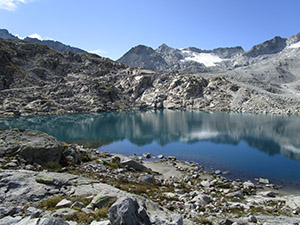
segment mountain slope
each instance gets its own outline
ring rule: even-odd
[[[80,53],[87,52],[83,50],[78,48],[69,46],[57,41],[47,40],[39,40],[35,38],[31,38],[27,37],[24,39],[23,39],[24,41],[32,43],[38,43],[46,45],[56,50],[61,51],[69,51],[75,53]],[[11,34],[5,29],[0,29],[0,38],[5,39],[15,39],[20,40],[18,37]]]
[[[249,76],[244,67],[240,67],[225,73],[194,75],[186,75],[178,71],[164,72],[158,72],[131,67],[93,54],[56,51],[45,45],[10,39],[6,40],[0,38],[0,115],[5,116],[66,113],[98,112],[105,111],[128,110],[163,109],[189,109],[209,111],[224,111],[300,115],[300,83],[296,80],[297,76],[296,72],[298,61],[290,63],[295,71],[288,68],[295,77],[293,83],[276,84]],[[293,58],[299,54],[298,42],[293,42],[280,53],[284,58],[287,53]],[[176,52],[163,46],[160,50],[170,57],[176,57]],[[275,60],[274,56],[268,55],[265,60]],[[145,48],[154,55],[158,54],[153,50]],[[253,64],[265,63],[261,58],[260,62],[253,62]],[[281,69],[285,66],[282,61]]]
[[[155,50],[149,47],[141,45],[135,47],[131,49],[121,57],[118,61],[128,65],[133,66],[159,71],[164,71],[181,70],[185,69],[189,67],[198,67],[198,70],[207,71],[205,67],[212,67],[216,66],[221,62],[226,60],[231,57],[242,54],[244,51],[241,47],[227,48],[220,48],[212,50],[203,50],[193,47],[188,48],[184,49],[178,49],[172,48],[166,45],[167,44],[163,44]]]

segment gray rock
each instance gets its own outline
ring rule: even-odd
[[[259,183],[264,184],[269,184],[270,183],[268,179],[263,178],[259,178]]]
[[[232,220],[228,219],[223,219],[225,220],[221,220],[219,223],[219,225],[230,225],[234,223]]]
[[[255,216],[251,215],[248,217],[248,222],[255,223],[257,223],[257,218]]]
[[[86,206],[81,202],[76,202],[72,204],[71,207],[72,208],[83,208]]]
[[[9,168],[18,167],[18,164],[15,162],[10,162],[6,164],[5,163],[4,167]]]
[[[11,155],[19,155],[26,159],[28,162],[46,163],[50,162],[59,163],[61,156],[63,148],[61,144],[53,137],[49,135],[39,131],[27,130],[14,129],[12,130],[0,130],[0,156]]]
[[[152,158],[151,157],[151,154],[149,153],[143,153],[143,156],[148,159]]]
[[[158,155],[157,158],[160,159],[164,159],[165,158],[164,155],[160,154],[162,155]]]
[[[68,225],[70,224],[66,222],[60,218],[52,217],[50,218],[45,220],[40,224],[43,225]]]
[[[246,189],[254,189],[255,187],[255,186],[251,181],[247,181],[243,183],[243,187]]]
[[[114,156],[111,160],[112,163],[120,163],[121,160],[120,157],[116,156]]]
[[[205,205],[211,202],[212,200],[212,198],[210,196],[202,194],[198,194],[198,195],[194,197],[191,201],[192,202],[198,205]]]
[[[21,216],[14,217],[10,216],[5,216],[7,217],[2,217],[4,218],[0,219],[0,225],[13,225],[18,223],[22,218]]]
[[[55,207],[70,207],[72,205],[72,201],[66,199],[62,199],[61,201],[57,203]]]
[[[97,208],[102,208],[107,205],[108,202],[113,200],[114,199],[116,198],[114,197],[109,195],[105,195],[105,194],[101,192],[99,193],[93,198],[91,202],[87,208],[91,208],[89,207],[90,205],[92,209]]]
[[[57,217],[69,216],[77,212],[78,211],[68,208],[63,208],[55,210],[50,214],[52,215],[50,216]]]
[[[172,156],[168,156],[168,159],[172,161],[176,161],[176,157]]]
[[[136,171],[145,172],[149,170],[149,169],[140,163],[134,160],[128,159],[129,160],[125,160],[120,163],[124,166],[128,166],[127,167]]]
[[[42,216],[43,215],[43,211],[34,207],[28,207],[25,212],[25,215],[30,216],[30,218],[37,218]]]
[[[89,225],[111,225],[111,223],[108,219],[107,221],[91,221],[93,222]]]
[[[212,183],[210,181],[204,180],[206,181],[202,181],[201,184],[203,187],[208,187],[212,186]]]
[[[139,225],[143,224],[145,225],[149,225],[151,224],[150,219],[146,211],[143,207],[138,204],[138,202],[128,197],[124,197],[119,199],[113,204],[109,210],[109,218],[112,224],[113,225]]]
[[[150,174],[142,174],[139,176],[139,180],[143,182],[149,183],[153,183],[154,181],[154,176]]]
[[[262,196],[271,197],[273,198],[276,197],[277,194],[274,192],[270,191],[267,191],[262,193],[264,195]]]
[[[244,199],[244,195],[242,191],[237,191],[235,192],[234,192],[226,194],[227,197],[232,198],[234,197]]]

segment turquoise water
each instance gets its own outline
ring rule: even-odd
[[[0,128],[13,128],[34,129],[42,131],[54,136],[61,141],[80,143],[99,148],[100,151],[130,155],[134,153],[138,155],[148,152],[155,156],[160,154],[176,156],[178,159],[197,162],[205,166],[207,170],[211,168],[231,171],[230,177],[237,178],[251,179],[261,177],[268,178],[274,182],[291,182],[300,184],[300,117],[290,117],[255,115],[227,113],[207,113],[196,111],[165,110],[161,111],[118,112],[93,114],[79,114],[48,116],[24,117],[4,119],[0,119]]]

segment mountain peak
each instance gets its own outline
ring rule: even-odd
[[[256,57],[260,55],[271,54],[277,53],[281,51],[286,47],[287,43],[287,39],[279,36],[275,36],[274,38],[266,41],[260,44],[254,46],[247,52],[243,55],[250,57]]]
[[[69,51],[75,53],[84,53],[87,52],[83,50],[78,48],[69,46],[57,41],[47,40],[40,40],[36,38],[31,37],[27,37],[22,41],[33,43],[39,43],[45,45],[58,51]],[[7,39],[13,39],[20,40],[18,37],[11,34],[10,34],[8,30],[4,29],[0,29],[0,38]]]
[[[5,29],[0,29],[0,38],[7,39],[19,39],[17,37],[9,33],[9,31]]]
[[[174,48],[170,47],[164,43],[163,44],[159,46],[156,50],[156,52],[162,54],[167,53],[171,53],[169,52],[174,51]]]

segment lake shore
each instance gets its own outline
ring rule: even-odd
[[[114,221],[125,221],[127,217],[119,211],[121,207],[126,206],[134,216],[130,219],[148,221],[144,224],[227,224],[237,223],[250,224],[297,224],[300,218],[299,213],[300,199],[299,195],[288,195],[273,188],[266,180],[262,180],[260,185],[250,182],[230,181],[222,176],[222,171],[207,172],[197,164],[178,161],[175,157],[160,156],[160,161],[142,162],[138,159],[98,151],[94,149],[88,149],[78,145],[62,143],[50,136],[39,131],[13,130],[5,130],[0,132],[1,167],[0,174],[0,198],[2,202],[0,206],[0,224],[19,223],[29,221],[37,225],[39,221],[58,221],[62,220],[72,224],[122,224]],[[145,154],[146,159],[150,156]]]

